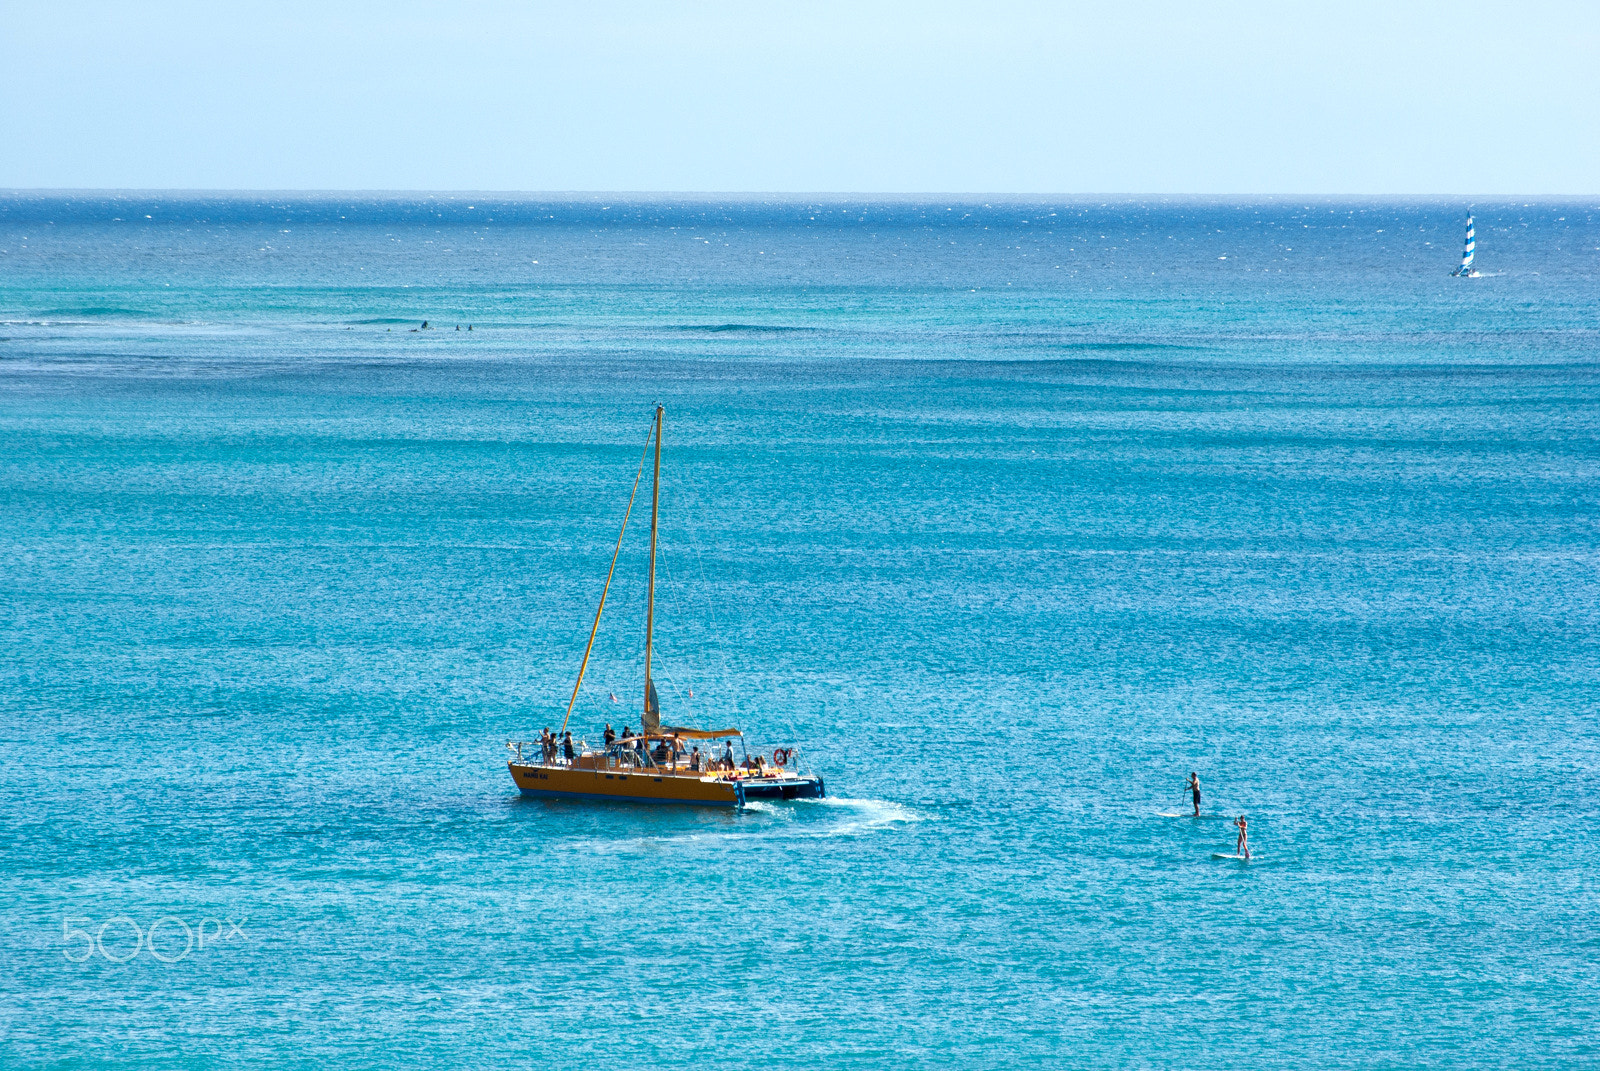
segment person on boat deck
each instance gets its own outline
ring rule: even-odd
[[[564,734],[562,745],[563,754],[568,764],[572,763],[575,757],[574,748],[570,730]]]
[[[663,764],[667,761],[668,755],[668,745],[666,740],[660,740],[652,752],[652,757],[657,764]]]
[[[540,741],[543,755],[543,761],[547,764],[554,760],[555,752],[555,739],[549,728],[545,727],[542,732]]]
[[[1236,853],[1241,856],[1247,861],[1251,858],[1247,838],[1247,817],[1241,814],[1234,823],[1239,829],[1236,847]]]
[[[725,746],[725,752],[722,761],[724,768],[729,771],[733,771],[736,767],[730,741]]]
[[[1190,772],[1187,787],[1190,791],[1192,795],[1193,807],[1193,813],[1195,817],[1200,817],[1201,799],[1201,790],[1196,772]]]
[[[616,742],[616,734],[609,722],[606,722],[604,732],[604,739],[605,745],[608,749]]]
[[[689,767],[692,772],[699,772],[701,768],[701,755],[700,750],[697,745],[692,748],[689,758]]]

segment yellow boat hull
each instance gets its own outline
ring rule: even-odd
[[[736,807],[744,805],[744,791],[738,782],[694,775],[634,770],[630,771],[565,767],[511,762],[507,766],[522,795],[539,798],[603,800]]]

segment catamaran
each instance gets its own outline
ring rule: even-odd
[[[1460,266],[1450,274],[1456,277],[1477,278],[1481,276],[1473,267],[1475,252],[1475,236],[1473,215],[1468,216],[1464,250]]]
[[[524,796],[741,807],[750,799],[822,798],[826,793],[822,775],[800,772],[799,748],[775,748],[769,755],[749,751],[740,728],[703,729],[662,724],[659,698],[651,674],[664,407],[657,406],[606,580],[560,732],[536,742],[510,741],[515,757],[507,763],[515,784]],[[645,625],[642,730],[594,747],[572,741],[568,728],[594,646],[606,600],[652,441],[654,458],[649,574]],[[537,754],[524,754],[524,748],[538,748]],[[733,751],[736,741],[742,754],[736,758]]]

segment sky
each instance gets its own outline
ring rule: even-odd
[[[1600,193],[1600,3],[1365,2],[1133,1],[1093,3],[671,2],[231,2],[0,0],[0,188],[750,192],[1537,195]]]

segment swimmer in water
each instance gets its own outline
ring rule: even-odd
[[[1246,861],[1250,860],[1250,853],[1247,838],[1247,817],[1241,814],[1233,823],[1239,830],[1236,847],[1236,853]]]
[[[1191,772],[1186,786],[1192,795],[1193,807],[1193,817],[1200,817],[1201,797],[1201,790],[1196,772]]]

